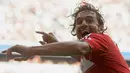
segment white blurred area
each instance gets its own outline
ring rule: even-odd
[[[40,60],[39,56],[34,56],[36,57],[31,60],[23,61],[19,62],[17,61],[11,60],[8,62],[0,62],[0,73],[78,73],[82,72],[80,70],[79,63],[69,64],[67,62],[63,62],[55,64],[51,61],[47,60],[43,62]]]
[[[20,63],[22,62],[18,63],[14,63],[10,62],[12,63],[0,63],[1,67],[0,68],[1,69],[0,73],[81,73],[79,71],[79,67],[76,65],[62,64],[46,64],[32,63],[34,64],[30,63]]]
[[[59,41],[63,41],[74,40],[75,38],[70,33],[72,27],[69,25],[71,25],[73,21],[71,17],[67,17],[70,15],[71,15],[76,7],[82,0],[0,0],[0,38],[1,42],[0,43],[7,42],[7,44],[11,44],[10,43],[9,41],[13,41],[26,42],[33,42],[38,43],[39,40],[42,40],[41,35],[35,33],[35,31],[42,31],[49,32],[53,32],[56,37],[57,37]],[[100,10],[104,17],[106,22],[105,23],[108,28],[108,30],[107,32],[113,39],[118,45],[121,51],[126,52],[130,51],[130,40],[129,35],[130,37],[130,29],[129,31],[130,24],[130,20],[129,22],[130,16],[130,1],[128,0],[85,0],[88,2],[93,4],[97,7],[101,9]]]

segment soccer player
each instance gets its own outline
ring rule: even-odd
[[[16,52],[22,54],[20,55],[24,56],[28,58],[31,57],[35,55],[52,56],[80,56],[81,68],[82,72],[85,73],[130,73],[130,71],[126,62],[120,52],[117,46],[110,37],[106,34],[103,32],[107,29],[104,26],[104,20],[102,16],[99,12],[92,4],[87,3],[84,5],[80,5],[76,10],[72,16],[74,17],[74,22],[72,30],[72,35],[77,36],[78,41],[59,42],[56,41],[55,38],[51,39],[53,38],[46,40],[48,41],[50,41],[45,44],[42,42],[40,42],[44,44],[40,46],[29,46],[31,47],[21,45],[17,45],[13,46],[8,49],[3,51],[8,57],[12,57],[12,52]],[[52,39],[53,41],[50,40]],[[37,33],[39,33],[38,31]]]

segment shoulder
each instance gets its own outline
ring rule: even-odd
[[[107,34],[97,33],[92,33],[88,35],[84,38],[82,40],[88,43],[91,48],[97,48],[106,47],[107,48],[109,43],[109,39],[110,41],[111,39]]]
[[[108,37],[110,36],[105,33],[92,33],[87,36],[89,37]]]
[[[89,34],[80,40],[106,40],[111,39],[107,34],[101,33],[91,33]]]

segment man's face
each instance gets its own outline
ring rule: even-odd
[[[78,39],[80,39],[89,34],[90,33],[98,33],[99,31],[98,25],[99,27],[98,21],[96,15],[96,13],[92,11],[82,11],[77,15],[76,20],[76,32]]]

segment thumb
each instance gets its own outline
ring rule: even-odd
[[[45,42],[41,41],[38,42],[42,45],[47,44]]]
[[[55,37],[53,33],[51,32],[47,34],[49,34],[50,35],[54,37]]]

